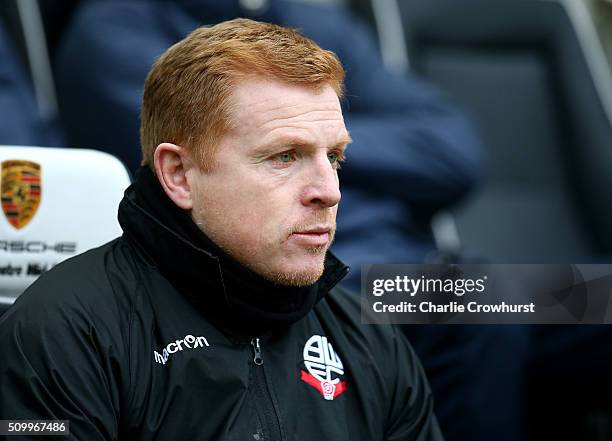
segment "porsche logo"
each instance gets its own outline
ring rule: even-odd
[[[2,210],[8,221],[15,229],[20,229],[26,226],[34,216],[40,204],[41,196],[41,169],[40,165],[33,162],[22,160],[9,160],[1,162],[1,173],[0,190],[1,194]]]

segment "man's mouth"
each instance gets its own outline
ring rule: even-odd
[[[309,246],[320,246],[328,244],[330,240],[330,236],[333,230],[332,226],[325,225],[321,226],[316,226],[298,231],[292,233],[290,237],[291,240],[299,244]]]

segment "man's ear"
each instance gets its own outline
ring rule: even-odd
[[[169,143],[161,143],[157,147],[154,153],[154,165],[156,174],[161,185],[168,197],[179,207],[185,210],[191,210],[193,206],[192,192],[187,179],[187,170],[195,165],[187,153],[182,147]]]

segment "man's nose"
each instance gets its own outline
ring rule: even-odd
[[[333,207],[339,203],[341,196],[337,172],[325,153],[324,156],[315,158],[312,163],[306,178],[307,180],[302,198],[302,203],[307,206],[316,205],[323,207]]]

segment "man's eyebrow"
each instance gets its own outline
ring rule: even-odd
[[[290,137],[281,137],[269,143],[262,145],[257,148],[257,152],[265,153],[269,150],[280,148],[286,148],[290,149],[297,148],[303,148],[314,147],[314,144],[303,139],[289,136]],[[340,149],[344,150],[348,144],[352,143],[352,139],[348,133],[342,136],[330,149]]]
[[[337,148],[346,149],[347,145],[353,142],[352,138],[351,138],[350,134],[346,133],[341,139],[341,140],[336,143],[333,148]]]

